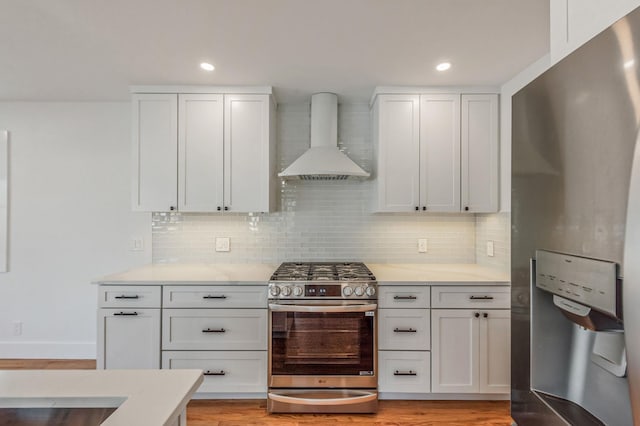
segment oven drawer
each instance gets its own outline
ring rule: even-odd
[[[164,350],[267,350],[267,309],[164,309],[162,317],[162,344]]]
[[[160,308],[161,304],[161,286],[143,286],[113,285],[99,285],[98,306],[102,308],[126,308],[130,307],[149,308]]]
[[[430,288],[427,286],[379,286],[379,308],[429,308],[430,304]]]
[[[202,369],[204,373],[204,380],[197,392],[220,393],[231,393],[258,392],[263,393],[267,391],[267,351],[162,351],[162,369]]]
[[[466,309],[483,308],[487,309],[494,308],[501,308],[506,309],[510,308],[510,286],[434,286],[432,289],[432,308],[455,308]]]
[[[379,347],[380,350],[430,350],[430,309],[381,309],[378,311]]]
[[[431,391],[431,384],[430,371],[431,367],[430,352],[426,351],[379,351],[378,356],[379,364],[378,386],[380,392],[400,392],[427,393]]]
[[[166,308],[267,308],[267,286],[233,285],[226,286],[163,286],[163,306]]]

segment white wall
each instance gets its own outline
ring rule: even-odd
[[[130,212],[130,111],[128,103],[36,103],[0,102],[0,128],[10,131],[9,180],[9,272],[0,274],[0,358],[95,358],[97,289],[89,281],[103,275],[150,262],[150,214]],[[129,252],[129,240],[135,236],[145,237],[146,249],[141,252]],[[23,321],[23,336],[13,336],[12,321]]]

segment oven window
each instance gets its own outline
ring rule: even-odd
[[[272,374],[277,375],[363,375],[372,374],[374,359],[374,317],[361,312],[321,313],[299,312],[271,312]]]

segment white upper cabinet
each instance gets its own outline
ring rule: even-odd
[[[178,173],[178,206],[180,211],[205,212],[216,211],[217,207],[223,207],[223,151],[224,127],[223,120],[224,102],[223,95],[207,94],[184,94],[179,96]]]
[[[420,95],[420,189],[421,211],[438,212],[460,211],[460,95],[454,94],[434,95]]]
[[[134,210],[145,211],[160,211],[177,210],[177,158],[176,139],[178,131],[178,103],[176,94],[134,94],[132,98],[132,105],[133,175],[132,206]]]
[[[274,181],[273,177],[275,173],[275,144],[270,141],[275,138],[273,131],[276,126],[271,124],[272,108],[268,95],[225,95],[224,166],[224,209],[236,212],[271,211],[274,204]]]
[[[473,95],[462,95],[462,125],[461,148],[461,184],[462,210],[473,212],[496,212],[498,208],[498,185],[499,155],[498,146],[499,142],[498,133],[498,96],[490,94],[477,94]]]
[[[420,119],[418,95],[381,95],[374,106],[373,113],[373,133],[377,167],[377,194],[376,211],[385,212],[400,212],[413,211],[419,203],[419,142],[419,131]]]
[[[275,208],[275,110],[270,94],[191,93],[169,94],[165,93],[133,94],[134,114],[133,118],[134,136],[134,176],[133,209],[141,211],[221,212],[268,212]]]
[[[410,211],[429,212],[496,212],[498,208],[498,94],[429,93],[415,94],[390,94],[380,93],[376,96],[372,111],[373,119],[373,137],[376,154],[375,163],[377,167],[374,188],[374,212],[406,212]]]

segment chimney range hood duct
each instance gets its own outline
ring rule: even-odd
[[[311,129],[310,148],[282,172],[277,175],[286,178],[297,178],[305,180],[342,180],[355,177],[364,178],[369,177],[369,173],[367,173],[337,148],[337,95],[333,93],[315,93],[311,99]]]

